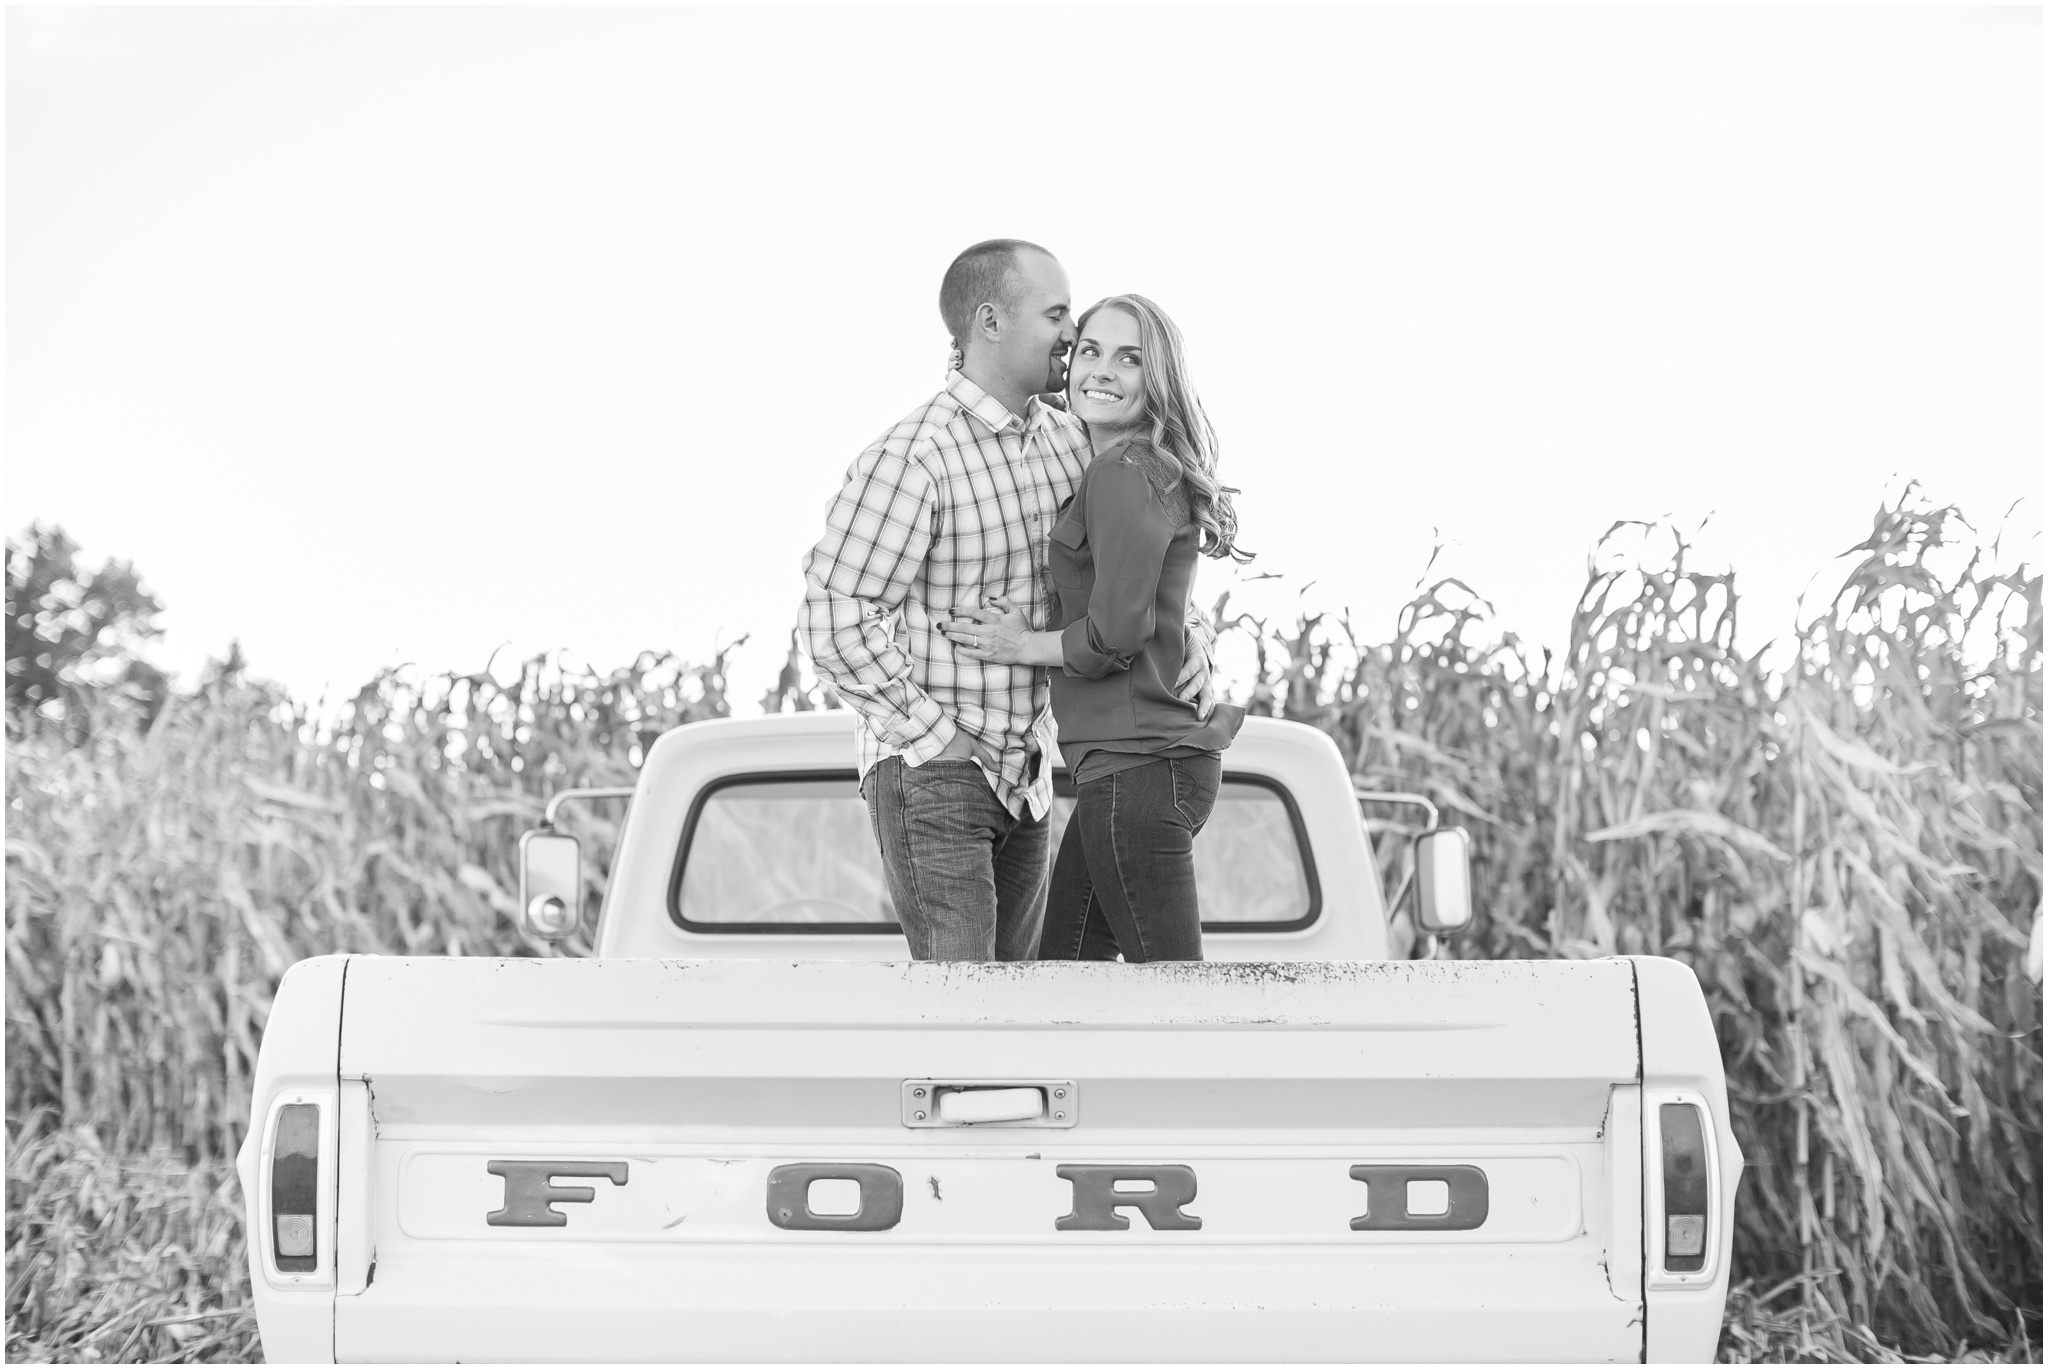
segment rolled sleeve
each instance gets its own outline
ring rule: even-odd
[[[1087,539],[1094,556],[1094,582],[1086,617],[1069,624],[1062,632],[1063,669],[1070,675],[1093,680],[1126,669],[1157,631],[1156,601],[1165,555],[1176,528],[1141,469],[1126,461],[1100,462],[1089,471],[1085,519]]]
[[[888,620],[901,606],[930,549],[937,492],[932,478],[912,452],[883,447],[865,452],[849,471],[846,483],[828,508],[826,533],[804,560],[805,598],[799,613],[799,631],[815,667],[859,715],[877,738],[919,764],[942,752],[956,729],[939,704],[913,681],[911,660],[891,634]]]

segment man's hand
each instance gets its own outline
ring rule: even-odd
[[[1185,648],[1185,664],[1175,687],[1176,697],[1196,702],[1198,719],[1205,721],[1212,713],[1218,701],[1211,660],[1214,636],[1206,621],[1191,620],[1187,625]]]
[[[990,752],[962,728],[956,728],[955,734],[938,758],[963,759],[977,759],[992,773],[998,768],[996,760]]]

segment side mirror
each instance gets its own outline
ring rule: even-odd
[[[582,903],[579,842],[575,836],[544,830],[531,830],[522,835],[519,846],[520,866],[519,924],[522,931],[544,941],[557,941],[572,935],[580,926]]]
[[[1453,934],[1467,930],[1472,919],[1469,837],[1463,828],[1440,828],[1417,837],[1414,854],[1417,877],[1417,915],[1421,928],[1431,934]]]

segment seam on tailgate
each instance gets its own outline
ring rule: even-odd
[[[339,1198],[340,1146],[343,1142],[339,1121],[340,1085],[343,1027],[346,1016],[346,979],[354,957],[345,957],[343,964],[337,998],[336,1049],[335,1073],[336,1077],[336,1134],[334,1177],[335,1196],[332,1206],[337,1226],[342,1217]],[[338,1310],[330,1296],[330,1362],[339,1363]],[[337,1230],[328,1236],[335,1241],[335,1252],[338,1260],[340,1245]],[[335,1289],[339,1290],[339,1272],[335,1269]]]
[[[1638,1202],[1639,1220],[1642,1226],[1638,1248],[1642,1252],[1639,1269],[1641,1307],[1639,1363],[1647,1363],[1647,1326],[1650,1309],[1648,1294],[1649,1211],[1646,1200],[1648,1167],[1650,1160],[1647,1150],[1648,1128],[1639,1122],[1638,1131],[1643,1193]],[[1642,1089],[1645,1085],[1645,1066],[1643,1040],[1640,978],[1636,960],[1630,957],[1627,961],[1631,977],[1631,1005],[1633,1013],[1637,1060],[1636,1075],[1639,1091],[1639,1108]]]

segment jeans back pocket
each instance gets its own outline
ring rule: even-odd
[[[1176,758],[1169,760],[1176,809],[1192,830],[1199,831],[1211,813],[1218,794],[1221,768],[1220,756],[1207,755],[1198,757]]]

